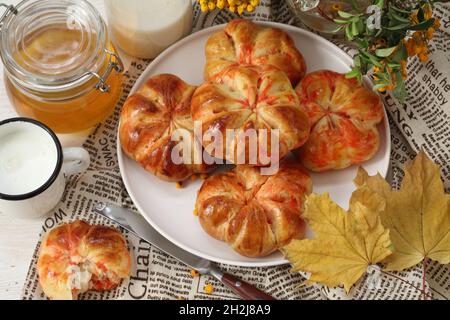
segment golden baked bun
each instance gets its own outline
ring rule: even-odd
[[[78,295],[89,290],[104,291],[110,290],[118,286],[122,280],[130,276],[131,261],[126,242],[124,238],[120,232],[112,228],[101,226],[92,226],[81,220],[70,224],[63,225],[53,230],[47,235],[42,243],[37,266],[40,283],[44,292],[48,298],[58,300],[68,300],[77,299]]]
[[[206,180],[199,192],[196,204],[196,208],[202,227],[208,234],[217,239],[229,243],[235,251],[242,255],[249,257],[261,257],[266,256],[286,245],[294,238],[300,239],[304,236],[305,224],[301,217],[303,208],[304,197],[312,191],[312,180],[299,163],[282,161],[278,174],[271,176],[261,176],[259,168],[247,166],[238,166],[234,171],[215,175]]]
[[[279,129],[279,159],[283,158],[293,150],[300,147],[307,141],[310,129],[308,117],[304,111],[300,108],[298,98],[285,73],[273,67],[250,67],[236,66],[228,69],[222,76],[219,83],[205,83],[196,90],[192,99],[192,116],[194,120],[202,123],[203,135],[202,143],[208,153],[216,158],[225,159],[235,164],[268,165],[268,163],[262,161],[260,151],[264,150],[268,156],[273,155],[270,142],[271,130]],[[258,150],[253,150],[257,161],[252,161],[249,152],[249,148],[243,149],[242,145],[250,146],[250,140],[243,144],[239,139],[240,135],[227,136],[227,129],[239,130],[246,133],[254,128],[258,134],[261,129],[266,129],[267,135],[259,134],[257,140]],[[211,151],[208,147],[212,143],[208,138],[208,131],[213,137],[220,134],[223,138],[223,147]],[[243,160],[242,154],[246,155]]]
[[[176,76],[168,74],[153,76],[134,94],[129,97],[123,107],[120,119],[119,136],[123,150],[130,158],[135,160],[144,168],[161,179],[175,182],[182,181],[197,173],[207,173],[212,167],[204,164],[194,164],[195,143],[191,143],[192,161],[175,165],[171,154],[178,142],[172,140],[172,134],[177,129],[184,129],[191,134],[192,141],[194,141],[194,124],[191,117],[191,99],[196,87],[187,84]]]
[[[285,72],[294,86],[303,78],[306,72],[306,64],[304,58],[295,46],[294,42],[288,34],[280,29],[263,27],[256,24],[251,21],[242,19],[237,19],[228,23],[224,30],[216,33],[209,38],[206,47],[206,57],[205,80],[214,82],[221,77],[223,73],[231,66],[240,65],[271,65]]]
[[[362,163],[371,159],[379,149],[380,141],[377,125],[382,122],[384,117],[383,107],[380,97],[372,91],[365,88],[355,79],[348,79],[342,74],[325,70],[308,74],[299,84],[296,90],[302,107],[308,114],[312,128],[309,140],[299,151],[299,156],[303,164],[307,169],[317,172],[321,172],[334,169],[343,169],[353,165]]]

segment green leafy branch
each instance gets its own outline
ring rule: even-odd
[[[361,10],[349,12],[338,11],[339,17],[333,20],[345,30],[346,38],[355,45],[357,50],[352,70],[346,76],[350,78],[357,78],[361,81],[362,77],[372,70],[376,90],[383,92],[387,90],[392,92],[395,97],[402,103],[407,99],[407,93],[405,83],[407,76],[407,62],[409,57],[418,56],[421,61],[426,61],[428,57],[428,43],[431,39],[434,31],[439,27],[438,21],[432,17],[432,1],[420,0],[415,8],[401,8],[392,1],[384,0],[374,0],[373,5],[379,8],[381,15],[381,28],[371,28],[369,22],[374,22],[373,13],[366,13]]]

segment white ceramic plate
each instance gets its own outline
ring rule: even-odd
[[[118,141],[118,156],[121,173],[126,187],[135,205],[143,215],[152,225],[156,229],[169,240],[180,247],[199,256],[216,262],[239,266],[259,267],[280,265],[288,263],[279,252],[265,258],[253,259],[246,258],[237,254],[225,243],[216,240],[207,235],[202,229],[197,218],[193,214],[197,192],[201,185],[201,181],[192,182],[184,189],[180,190],[176,189],[175,184],[161,181],[143,169],[136,163],[124,155]],[[217,26],[197,32],[177,43],[163,53],[151,63],[136,83],[132,91],[136,90],[151,76],[163,73],[171,73],[176,75],[191,84],[200,85],[203,81],[203,72],[205,64],[204,50],[206,42],[209,36],[224,26]],[[352,60],[349,56],[335,45],[316,35],[298,28],[286,25],[274,23],[262,23],[265,25],[280,28],[289,33],[304,56],[308,67],[308,72],[323,69],[328,69],[343,73],[349,71]],[[357,166],[342,171],[319,174],[312,174],[315,192],[320,193],[328,192],[337,203],[347,209],[350,196],[355,189],[352,181],[356,177]],[[390,133],[387,117],[385,121],[379,128],[381,133],[381,147],[376,156],[370,161],[364,164],[364,168],[371,174],[379,173],[386,177],[388,171],[390,154]]]

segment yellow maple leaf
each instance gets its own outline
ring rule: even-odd
[[[304,217],[315,234],[314,239],[294,240],[282,250],[293,265],[293,272],[302,271],[312,274],[306,283],[318,282],[330,287],[336,287],[342,284],[348,293],[351,288],[367,271],[369,265],[377,264],[391,254],[389,232],[381,225],[379,211],[384,209],[384,202],[380,197],[368,189],[362,188],[352,199],[350,203],[350,209],[348,213],[331,200],[328,194],[322,195],[311,194],[306,200]],[[363,201],[371,205],[362,205]]]
[[[446,194],[440,174],[440,168],[427,157],[422,151],[414,161],[405,165],[405,174],[400,191],[393,190],[387,182],[379,175],[370,177],[365,170],[360,169],[354,183],[361,187],[368,188],[383,198],[386,204],[385,210],[381,210],[381,219],[384,226],[390,230],[390,237],[395,249],[393,254],[385,260],[388,270],[401,271],[417,265],[425,259],[431,259],[442,264],[450,264],[450,195]],[[370,207],[370,203],[365,204]]]

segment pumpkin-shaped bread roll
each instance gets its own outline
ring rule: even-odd
[[[288,77],[294,86],[303,78],[306,72],[306,65],[303,57],[296,47],[290,36],[285,32],[276,28],[269,28],[258,25],[248,20],[240,19],[231,21],[223,30],[216,33],[209,38],[206,47],[206,57],[205,80],[214,82],[221,78],[222,74],[231,66],[240,65],[271,65],[285,72]]]
[[[196,204],[196,211],[203,229],[211,236],[219,240],[229,243],[235,251],[242,255],[249,257],[261,257],[266,256],[286,245],[294,238],[300,239],[304,236],[305,224],[301,217],[305,195],[309,194],[312,190],[312,181],[301,165],[291,161],[283,161],[277,174],[270,176],[263,176],[258,168],[247,166],[237,166],[234,171],[214,175],[205,181],[199,192]]]
[[[176,76],[168,74],[153,76],[135,93],[128,98],[123,107],[120,119],[119,135],[123,151],[132,159],[136,161],[144,168],[161,179],[174,182],[182,181],[197,173],[207,173],[212,167],[195,160],[198,156],[194,135],[194,124],[191,117],[191,99],[196,87],[187,84]],[[178,150],[173,149],[181,143],[173,134],[177,129],[190,135],[190,141],[184,141],[183,146],[189,146],[190,158]],[[173,154],[181,157],[174,159]],[[200,146],[200,156],[202,150]]]
[[[89,290],[102,291],[110,290],[118,286],[122,280],[130,276],[131,261],[126,242],[122,234],[118,231],[109,227],[99,226],[92,226],[82,221],[77,221],[70,224],[66,224],[56,228],[47,235],[42,243],[37,266],[40,284],[48,299],[67,300],[77,299],[78,295]]]
[[[192,99],[192,118],[202,124],[203,134],[203,144],[205,151],[216,158],[225,159],[234,164],[268,165],[265,156],[276,158],[276,162],[283,158],[293,150],[303,145],[308,139],[310,128],[306,113],[300,108],[298,98],[285,73],[273,67],[249,67],[237,66],[228,69],[222,76],[219,83],[205,83],[196,90]],[[209,138],[218,136],[222,138],[221,148],[209,148],[213,140],[217,146],[217,140]],[[257,138],[245,140],[243,135],[254,132]],[[275,137],[280,141],[272,140],[271,136]],[[273,150],[272,146],[275,146],[277,150]]]
[[[317,71],[306,76],[299,84],[296,90],[300,100],[300,105],[308,114],[312,128],[309,140],[299,151],[299,156],[304,166],[312,171],[319,172],[335,169],[343,169],[356,164],[360,164],[371,159],[379,149],[380,141],[378,126],[384,119],[383,105],[379,96],[371,90],[365,88],[355,79],[347,79],[344,74],[340,74],[332,71]]]

